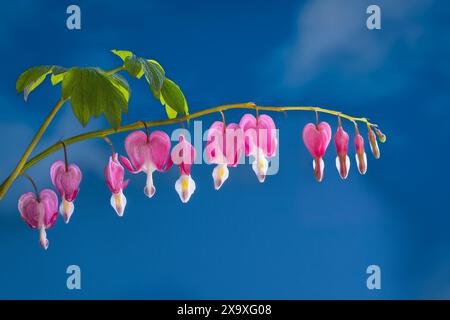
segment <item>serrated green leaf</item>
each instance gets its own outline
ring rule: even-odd
[[[166,111],[169,117],[173,116],[173,112],[188,115],[188,106],[184,95],[178,85],[169,79],[165,77],[161,91],[161,95],[160,100],[162,104],[166,106]],[[171,109],[167,110],[167,105]]]
[[[156,61],[152,60],[146,60],[141,58],[140,61],[141,61],[143,72],[144,70],[145,77],[150,86],[152,92],[155,98],[158,99],[160,98],[161,90],[165,77],[165,73],[163,68]]]
[[[45,80],[46,76],[51,72],[53,66],[36,66],[29,69],[22,73],[19,77],[16,83],[16,91],[19,93],[23,91],[24,95],[24,100],[27,101],[30,93]]]
[[[75,115],[82,125],[85,126],[91,117],[97,117],[104,114],[110,125],[115,129],[119,127],[121,122],[122,112],[128,112],[129,87],[126,81],[117,74],[109,75],[103,71],[95,68],[81,68],[75,67],[67,71],[62,82],[62,95],[64,99],[70,98],[72,109]]]

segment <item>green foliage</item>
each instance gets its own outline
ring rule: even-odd
[[[41,65],[30,68],[21,74],[18,79],[16,83],[16,91],[19,93],[23,91],[25,101],[27,101],[30,93],[44,81],[48,74],[53,74],[51,75],[53,85],[54,85],[61,81],[64,75],[66,69],[58,66]]]
[[[188,106],[185,98],[180,88],[172,81],[165,77],[165,72],[162,66],[155,60],[148,60],[134,55],[131,51],[119,50],[112,50],[112,52],[121,58],[124,63],[124,66],[131,76],[139,79],[144,75],[151,89],[153,96],[165,106],[168,117],[171,119],[176,117],[178,113],[183,114],[188,114]]]
[[[107,120],[112,127],[116,130],[120,125],[122,116],[122,112],[128,113],[128,103],[130,94],[130,90],[128,84],[123,78],[116,74],[110,75],[100,69],[94,68],[84,68],[74,67],[66,71],[62,83],[62,95],[63,99],[70,99],[73,113],[84,127],[92,116],[96,118],[102,114],[104,114]]]

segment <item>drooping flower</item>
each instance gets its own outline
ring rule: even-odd
[[[57,161],[52,164],[50,171],[51,180],[61,197],[61,202],[59,210],[64,219],[65,223],[69,223],[69,221],[74,210],[74,205],[73,203],[79,191],[79,186],[81,182],[82,178],[82,173],[79,167],[75,163],[68,164],[63,161]]]
[[[128,135],[125,141],[125,148],[130,160],[122,155],[120,158],[122,163],[131,173],[136,174],[142,171],[147,174],[147,178],[146,185],[143,192],[150,198],[155,194],[156,189],[153,183],[153,179],[152,175],[154,171],[165,172],[170,168],[171,164],[169,154],[171,146],[171,143],[170,139],[166,133],[162,131],[154,131],[149,135],[141,131],[135,131]]]
[[[302,135],[304,143],[309,151],[313,158],[313,168],[315,177],[319,182],[323,180],[324,163],[322,158],[328,146],[331,139],[331,128],[327,122],[321,122],[317,124],[309,123],[305,125]]]
[[[367,157],[364,148],[364,140],[362,136],[357,132],[354,141],[356,153],[355,155],[356,161],[360,174],[364,175],[366,173],[367,169]]]
[[[129,183],[128,179],[124,181],[124,168],[118,160],[118,154],[116,153],[109,157],[109,161],[107,165],[104,170],[104,175],[106,183],[112,194],[110,201],[111,205],[115,210],[118,216],[122,216],[124,212],[127,202],[125,195],[124,196],[123,191]]]
[[[40,237],[40,244],[45,250],[50,245],[46,235],[46,229],[51,228],[57,220],[58,214],[58,198],[54,191],[49,189],[45,189],[40,192],[39,196],[32,192],[25,193],[18,199],[18,209],[22,218],[28,225],[30,227],[34,229],[39,229]]]
[[[229,174],[228,166],[236,167],[243,151],[242,136],[242,131],[238,124],[232,123],[225,127],[224,122],[217,121],[213,123],[208,131],[207,142],[205,149],[206,155],[209,162],[216,165],[212,173],[215,189],[218,190],[228,178]]]
[[[184,135],[180,135],[179,139],[179,143],[173,148],[171,155],[171,159],[173,163],[179,167],[180,172],[180,176],[177,180],[175,184],[175,188],[182,202],[187,203],[194,192],[196,188],[195,182],[190,175],[191,167],[195,160],[196,154],[194,147],[185,139]]]
[[[340,176],[343,180],[347,178],[350,167],[350,160],[348,156],[348,150],[349,136],[344,130],[339,120],[339,125],[334,137],[334,140],[337,152],[336,161],[336,166]]]
[[[368,135],[371,151],[376,160],[380,158],[380,150],[378,146],[377,139],[376,135],[375,134],[372,130],[370,126],[368,126]]]
[[[252,168],[261,183],[264,181],[268,171],[270,158],[274,156],[277,148],[277,138],[276,127],[272,118],[267,115],[260,115],[257,120],[252,114],[245,114],[241,119],[239,125],[243,132],[244,138],[244,148],[246,156],[252,156],[254,159],[252,163]]]

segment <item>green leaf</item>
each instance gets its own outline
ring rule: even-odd
[[[70,98],[72,109],[79,122],[84,126],[86,125],[92,116],[97,117],[104,114],[108,122],[114,129],[118,129],[121,122],[122,112],[128,113],[128,103],[130,94],[130,90],[126,81],[117,74],[109,75],[105,72],[96,68],[82,68],[74,67],[67,71],[62,82],[62,97],[66,99]]]
[[[46,76],[52,71],[53,66],[36,66],[27,70],[20,75],[16,83],[16,91],[19,93],[23,91],[24,93],[24,100],[27,101],[30,93],[45,80]]]
[[[165,77],[161,91],[161,95],[160,100],[162,104],[166,106],[166,111],[170,119],[171,118],[175,118],[178,112],[179,113],[187,115],[188,113],[188,106],[184,95],[178,85],[169,79]]]
[[[130,51],[122,50],[118,50],[114,49],[110,51],[122,59],[122,61],[125,61],[126,58],[131,56],[134,54]]]
[[[141,62],[141,58],[136,57],[131,51],[119,50],[111,50],[112,52],[113,53],[120,57],[124,63],[124,65],[126,69],[132,77],[136,78],[138,75],[142,74],[142,71],[143,67]]]
[[[16,89],[18,93],[23,92],[25,101],[27,101],[30,93],[36,88],[44,81],[48,74],[52,73],[51,80],[53,85],[55,85],[61,81],[64,76],[66,69],[62,67],[45,65],[46,66],[36,66],[29,69],[22,73],[19,77],[16,83]]]
[[[132,77],[136,78],[139,73],[140,73],[142,69],[142,65],[139,59],[134,55],[127,57],[124,62],[124,65],[126,69]]]
[[[153,60],[147,60],[140,58],[140,59],[145,76],[146,79],[149,84],[153,94],[156,99],[160,98],[161,91],[165,77],[165,72],[161,65],[157,62]]]
[[[51,78],[52,85],[55,85],[62,81],[67,71],[67,69],[63,67],[55,66],[53,66]]]

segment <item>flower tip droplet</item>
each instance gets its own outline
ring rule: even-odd
[[[156,188],[152,185],[153,186],[147,186],[144,188],[144,192],[145,194],[148,198],[152,198],[156,192]]]

